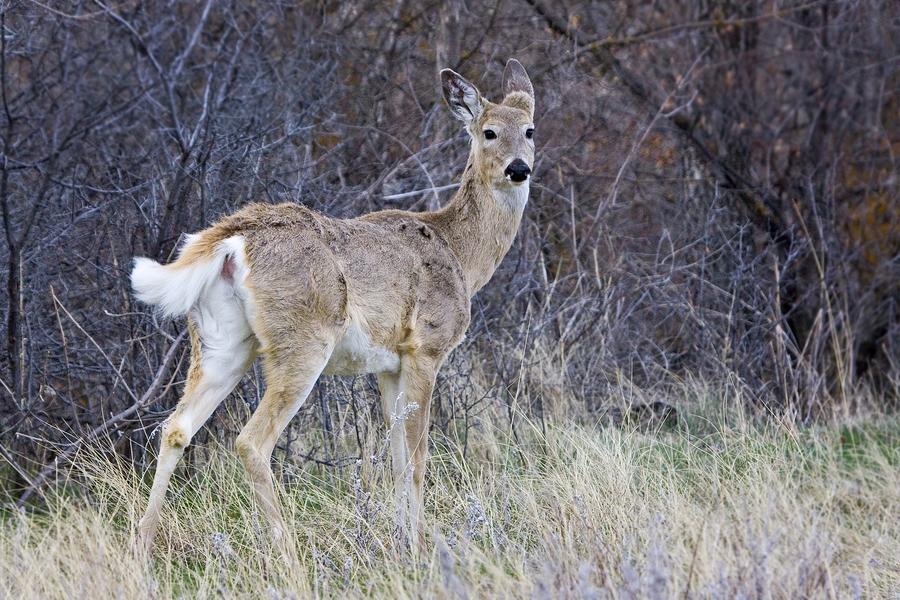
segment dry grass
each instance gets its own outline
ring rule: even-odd
[[[383,463],[377,460],[340,469],[283,464],[285,506],[295,529],[299,558],[293,565],[272,558],[234,452],[213,447],[210,460],[183,472],[188,478],[172,485],[173,498],[149,563],[133,555],[134,523],[148,489],[130,469],[83,455],[77,476],[86,487],[56,485],[44,511],[6,513],[0,525],[0,595],[11,598],[348,597],[748,598],[898,598],[900,588],[900,423],[896,416],[876,414],[836,417],[830,425],[803,427],[790,423],[756,422],[743,414],[741,397],[725,398],[695,386],[678,399],[680,423],[672,430],[643,433],[549,417],[545,428],[520,426],[517,441],[485,420],[471,430],[466,458],[451,440],[436,439],[426,489],[429,518],[435,529],[431,554],[418,564],[392,548],[390,494]]]

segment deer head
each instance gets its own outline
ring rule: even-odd
[[[484,99],[478,89],[464,78],[450,69],[444,69],[441,73],[443,91],[447,102],[455,116],[465,124],[472,141],[472,147],[468,168],[477,168],[479,178],[495,190],[505,190],[524,185],[528,180],[533,167],[534,153],[533,133],[534,99],[533,87],[523,66],[514,59],[510,59],[505,68],[501,85],[506,97],[499,105]]]

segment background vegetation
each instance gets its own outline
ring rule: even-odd
[[[755,581],[776,596],[803,587],[782,562],[820,542],[808,563],[816,594],[875,595],[898,587],[884,556],[897,556],[897,516],[896,405],[900,383],[900,200],[897,190],[900,143],[900,5],[889,0],[622,2],[562,0],[306,2],[9,2],[0,3],[0,276],[6,284],[0,292],[0,489],[9,506],[27,506],[46,520],[12,516],[3,535],[21,536],[1,561],[33,561],[41,540],[79,537],[49,524],[65,515],[109,548],[125,543],[142,477],[152,465],[152,434],[174,405],[187,362],[183,322],[160,322],[130,299],[128,276],[133,255],[170,259],[181,237],[250,202],[298,201],[339,218],[383,208],[432,209],[452,196],[467,154],[466,138],[440,99],[437,71],[451,66],[496,99],[502,66],[513,55],[527,67],[537,93],[535,184],[518,240],[492,281],[475,299],[469,336],[441,372],[433,414],[436,459],[428,493],[446,544],[437,544],[430,571],[383,571],[393,583],[424,577],[478,596],[476,572],[528,583],[505,589],[512,595],[569,590],[576,595],[690,593],[720,580],[723,598]],[[368,457],[378,454],[383,427],[371,377],[323,379],[275,452],[288,487],[312,476],[328,510],[359,510],[361,494],[380,494],[384,485]],[[707,479],[722,454],[697,451],[705,437],[690,415],[713,421],[720,405],[741,415],[737,446],[765,445],[728,465],[767,464],[762,471],[740,468],[721,494],[766,493],[770,499],[719,512]],[[212,419],[188,454],[186,474],[229,479],[213,440],[228,448],[265,386],[254,369]],[[461,512],[478,509],[502,532],[503,492],[495,487],[510,461],[519,466],[508,494],[534,492],[506,522],[526,523],[514,543],[489,531],[460,551],[449,537],[475,539]],[[197,532],[206,557],[253,588],[262,549],[233,563]],[[71,460],[87,447],[110,471],[68,471]],[[639,479],[626,493],[597,479],[623,472]],[[335,588],[343,557],[370,555],[324,550],[338,570],[325,577]],[[846,461],[842,450],[860,441],[871,461]],[[817,490],[809,504],[795,504],[789,484]],[[576,475],[567,452],[594,457]],[[196,585],[173,575],[160,594]],[[710,444],[732,447],[731,422]],[[662,588],[640,588],[655,572],[667,582]],[[697,530],[693,514],[721,517]],[[305,585],[323,581],[310,560]],[[756,575],[728,566],[766,564]],[[250,508],[235,497],[230,518]],[[847,491],[875,486],[874,497]],[[630,505],[627,520],[607,520]],[[621,424],[631,436],[602,427]]]

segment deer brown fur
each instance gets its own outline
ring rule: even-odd
[[[183,396],[162,430],[160,452],[148,507],[138,529],[145,549],[153,542],[170,477],[187,444],[258,356],[262,356],[267,388],[263,399],[235,442],[273,536],[288,548],[269,463],[277,438],[305,400],[320,374],[377,373],[389,433],[400,532],[410,527],[412,548],[422,550],[425,538],[423,488],[430,405],[436,374],[449,353],[463,338],[469,322],[471,297],[487,282],[514,240],[526,202],[533,159],[533,89],[522,65],[510,59],[503,74],[503,103],[487,102],[473,85],[449,69],[442,72],[443,93],[454,114],[467,125],[472,147],[459,191],[444,208],[434,212],[380,211],[349,220],[332,219],[297,204],[253,204],[190,237],[173,263],[163,266],[149,259],[136,259],[131,279],[137,296],[169,316],[187,313],[192,343],[191,365]]]

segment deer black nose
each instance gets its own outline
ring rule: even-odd
[[[514,182],[522,182],[526,180],[531,172],[531,170],[527,164],[521,159],[517,158],[510,163],[505,169],[504,174]]]

